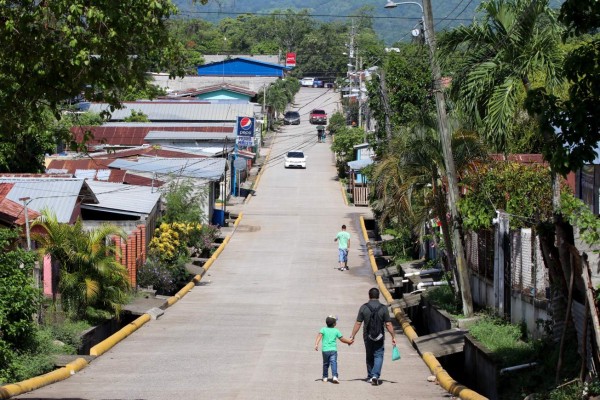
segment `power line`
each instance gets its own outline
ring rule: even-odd
[[[207,15],[215,14],[238,15],[269,16],[290,16],[290,14],[284,13],[247,12],[218,11],[184,11],[177,15],[196,15],[209,14]],[[315,17],[342,18],[355,18],[358,16],[356,15],[322,14],[302,14],[298,16]],[[405,17],[401,16],[397,17],[391,16],[372,16],[371,19],[379,19],[402,20],[410,20],[421,19],[421,16],[411,17]],[[445,20],[462,21],[471,21],[467,18],[456,18],[452,19],[446,18]],[[436,18],[439,20],[444,20],[443,18]]]

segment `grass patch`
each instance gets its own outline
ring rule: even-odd
[[[51,317],[46,319],[45,323],[37,327],[33,339],[26,348],[17,350],[9,350],[4,353],[5,364],[0,369],[0,384],[19,382],[54,370],[54,356],[58,354],[77,354],[77,350],[81,344],[81,333],[90,327],[88,323],[81,321],[76,322],[66,319],[61,313],[51,313]]]
[[[456,299],[451,287],[449,286],[441,286],[430,289],[423,293],[423,296],[432,304],[436,307],[445,311],[457,318],[462,318],[462,305],[461,301]]]
[[[529,362],[534,355],[536,348],[535,343],[523,341],[524,333],[523,327],[509,323],[500,318],[490,316],[486,316],[470,327],[470,334],[491,351],[498,362],[503,366],[513,365],[524,362]]]

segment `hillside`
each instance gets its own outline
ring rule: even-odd
[[[278,10],[292,9],[296,10],[309,9],[311,14],[320,21],[346,20],[353,14],[362,7],[372,7],[374,16],[373,25],[378,34],[389,44],[401,39],[410,41],[410,31],[420,21],[420,11],[418,6],[412,5],[405,5],[390,10],[384,9],[385,0],[220,0],[210,0],[206,6],[192,4],[192,0],[173,0],[181,10],[180,17],[191,18],[202,18],[213,22],[225,18],[235,18],[241,13],[268,13]],[[433,12],[437,30],[460,23],[468,23],[472,18],[474,11],[480,0],[432,0]]]
[[[180,16],[186,18],[200,18],[214,22],[224,18],[235,18],[242,13],[268,13],[278,10],[292,9],[296,10],[309,9],[311,14],[320,21],[344,20],[361,8],[372,7],[374,16],[373,27],[388,45],[399,40],[406,41],[410,40],[410,32],[420,19],[420,11],[417,5],[405,5],[389,10],[383,8],[387,0],[212,0],[206,5],[193,4],[192,0],[172,0],[181,10]],[[476,8],[482,0],[432,0],[435,28],[438,31],[461,24],[468,24],[473,18]],[[559,7],[562,1],[558,0],[550,0],[552,7]]]

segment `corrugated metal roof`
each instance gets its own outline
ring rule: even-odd
[[[150,131],[145,138],[146,141],[157,140],[187,140],[210,141],[218,140],[219,141],[224,141],[228,138],[230,141],[234,141],[236,136],[234,133],[227,133],[213,132],[215,133],[187,131],[183,132],[163,131]]]
[[[146,186],[129,185],[97,181],[88,181],[87,183],[94,192],[99,201],[99,204],[88,204],[82,205],[82,209],[95,210],[110,210],[113,212],[122,212],[127,214],[142,215],[146,215],[150,214],[156,205],[160,198],[160,194],[157,189]]]
[[[219,122],[226,121],[235,122],[238,116],[253,116],[255,108],[253,103],[228,103],[226,104],[199,102],[163,101],[150,101],[128,102],[123,103],[123,108],[112,112],[110,120],[113,121],[122,120],[130,116],[133,110],[140,112],[148,116],[148,119],[155,122],[164,121],[186,121],[195,122],[210,121]],[[109,112],[109,105],[105,103],[94,103],[90,105],[90,111],[98,113],[103,112]]]
[[[351,169],[355,170],[359,170],[368,166],[372,164],[373,160],[369,158],[366,159],[356,160],[348,162],[347,164]]]
[[[74,174],[76,178],[89,179],[94,179],[96,175],[96,170],[94,169],[76,169]]]
[[[110,168],[117,168],[132,171],[144,172],[160,174],[171,174],[193,178],[205,179],[213,181],[220,180],[224,173],[226,161],[222,158],[195,158],[181,159],[159,158],[147,158],[136,162],[125,160],[117,160],[110,164]]]
[[[91,202],[97,202],[97,200],[83,179],[71,178],[14,178],[0,177],[0,183],[13,183],[13,187],[6,198],[15,202],[22,203],[19,198],[29,197],[28,209],[29,208],[41,213],[44,209],[47,209],[56,215],[58,222],[65,223],[69,223],[74,210],[79,196],[84,195],[84,201]]]

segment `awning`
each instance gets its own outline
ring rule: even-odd
[[[372,164],[373,162],[372,158],[368,158],[366,159],[356,160],[348,162],[347,165],[353,170],[360,170]]]

